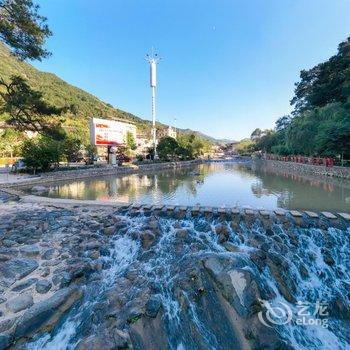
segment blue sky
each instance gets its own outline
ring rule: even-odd
[[[41,62],[33,62],[37,68],[54,73],[66,81],[87,91],[119,108],[146,119],[151,119],[149,73],[144,57],[153,45],[163,58],[158,68],[157,117],[159,121],[172,125],[176,116],[176,127],[195,129],[218,138],[241,139],[249,136],[254,127],[271,128],[277,118],[290,112],[289,100],[293,97],[294,83],[299,79],[299,70],[309,68],[335,54],[338,43],[350,35],[350,0],[121,0],[40,0],[41,12],[48,17],[48,23],[54,35],[46,43],[53,56]]]

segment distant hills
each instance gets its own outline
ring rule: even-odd
[[[16,59],[0,41],[0,77],[7,80],[13,75],[19,75],[25,77],[32,88],[43,92],[46,101],[58,107],[65,106],[70,106],[70,112],[67,112],[64,116],[65,121],[64,126],[75,133],[81,135],[86,142],[89,137],[88,123],[92,116],[101,118],[123,120],[135,123],[140,134],[146,135],[150,133],[151,121],[144,120],[132,114],[114,107],[108,103],[102,101],[95,96],[81,89],[69,84],[52,73],[42,72],[26,62],[22,62]],[[178,129],[182,133],[194,133],[203,138],[213,142],[218,142],[218,140],[199,132],[188,129],[184,130]],[[159,123],[157,127],[160,129],[165,129],[166,125]],[[5,119],[0,114],[0,120]]]

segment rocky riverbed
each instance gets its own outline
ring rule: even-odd
[[[349,267],[350,230],[346,227],[314,227],[310,224],[299,227],[290,221],[238,217],[231,219],[200,215],[156,213],[139,209],[119,209],[111,207],[59,206],[39,204],[27,204],[8,200],[0,206],[0,349],[210,349],[347,349],[350,345],[350,298]],[[319,317],[327,320],[327,325],[299,325],[295,316],[301,303],[308,303],[313,313],[318,301],[326,304],[327,314]],[[275,307],[283,304],[294,313],[290,321],[281,320]],[[266,323],[266,317],[274,310],[275,322]]]

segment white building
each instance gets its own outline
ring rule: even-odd
[[[167,132],[167,136],[171,137],[175,139],[176,139],[177,135],[176,129],[170,126],[169,125]]]

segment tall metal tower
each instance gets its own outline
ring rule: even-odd
[[[146,55],[146,59],[149,63],[150,67],[150,86],[152,90],[152,133],[154,152],[154,158],[157,159],[158,157],[157,153],[156,128],[156,110],[155,97],[156,99],[155,93],[157,81],[156,71],[157,69],[157,65],[160,59],[157,54],[153,52],[152,48],[152,53]]]

